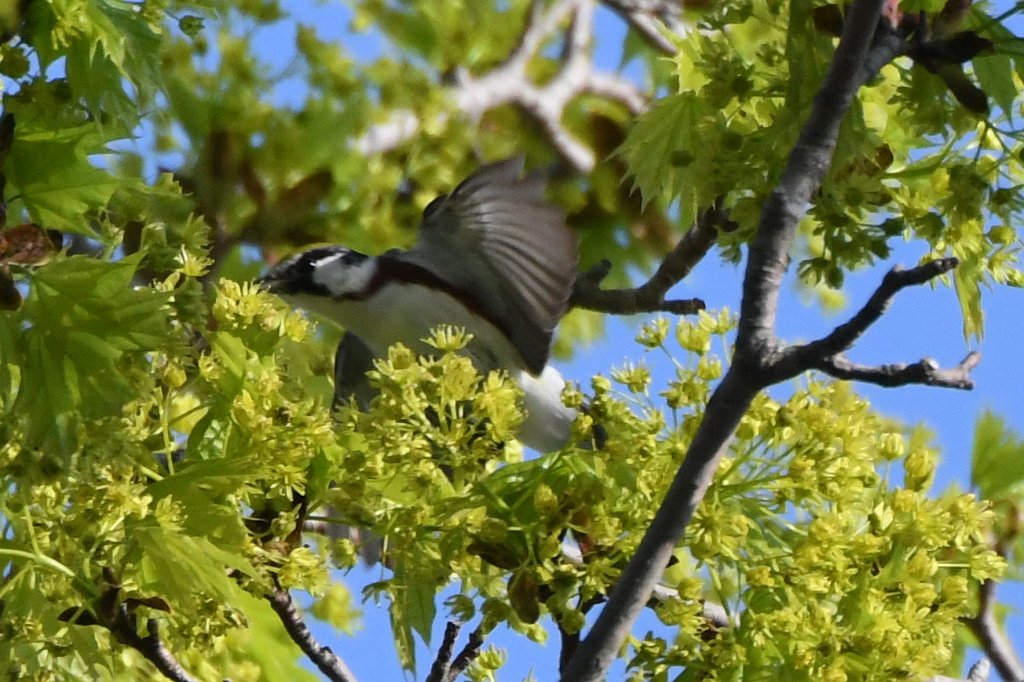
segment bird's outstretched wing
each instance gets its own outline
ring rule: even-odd
[[[544,201],[544,179],[523,174],[523,159],[515,158],[484,166],[460,184],[451,194],[437,198],[424,211],[417,244],[397,257],[428,268],[435,273],[444,273],[450,284],[474,296],[483,308],[506,323],[505,331],[523,359],[527,369],[536,374],[543,370],[548,358],[553,330],[566,311],[578,268],[578,237],[566,226],[563,211]]]

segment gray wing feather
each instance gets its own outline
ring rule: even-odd
[[[335,382],[334,405],[354,398],[359,408],[364,411],[368,410],[376,391],[367,380],[366,373],[374,368],[374,355],[360,338],[347,331],[338,346],[335,359]]]
[[[512,341],[530,371],[538,374],[547,362],[553,331],[566,311],[578,268],[578,237],[565,224],[564,213],[544,200],[544,181],[539,176],[522,177],[523,160],[516,158],[484,166],[458,186],[449,196],[437,198],[425,211],[416,246],[401,256],[445,275],[453,285],[474,293],[486,309],[507,323]]]

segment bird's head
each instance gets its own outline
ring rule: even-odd
[[[333,299],[356,297],[367,288],[375,271],[374,259],[366,255],[343,247],[331,246],[317,248],[294,255],[275,266],[258,281],[270,291],[285,297],[318,297]]]

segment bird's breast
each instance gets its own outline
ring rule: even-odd
[[[400,342],[420,353],[428,354],[436,351],[422,341],[437,327],[446,324],[464,328],[474,336],[466,351],[481,373],[496,369],[517,370],[523,366],[523,362],[507,337],[486,319],[470,310],[459,300],[438,289],[418,284],[394,283],[380,288],[364,299],[337,301],[338,310],[337,321],[362,339],[375,355],[384,356],[391,345]]]

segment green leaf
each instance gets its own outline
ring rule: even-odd
[[[178,465],[180,469],[173,474],[153,483],[148,487],[148,491],[157,499],[167,496],[181,497],[195,490],[201,490],[211,498],[235,492],[250,479],[254,468],[253,462],[240,458],[202,461],[184,465]]]
[[[997,500],[1024,480],[1024,440],[1008,428],[1002,418],[990,411],[985,411],[976,423],[972,455],[972,467],[971,476],[972,484],[978,488],[981,497],[990,500]]]
[[[953,277],[955,288],[963,319],[963,333],[965,338],[982,338],[984,329],[984,312],[981,306],[981,297],[980,282],[983,277],[980,262],[974,254],[967,253],[963,250],[955,248],[960,259],[960,265],[953,271]]]
[[[17,191],[16,197],[23,202],[33,220],[44,227],[91,236],[96,232],[88,222],[89,216],[107,205],[112,195],[124,183],[113,175],[90,164],[86,154],[97,150],[87,148],[87,134],[93,131],[84,125],[74,133],[65,130],[46,139],[41,135],[26,139],[19,134],[12,146],[5,168],[9,185]]]
[[[225,569],[234,569],[246,575],[253,575],[257,572],[243,556],[225,551],[205,538],[184,535],[151,523],[145,523],[129,528],[127,532],[129,541],[141,555],[138,559],[142,590],[158,593],[173,602],[189,600],[196,590],[203,590],[226,604],[233,604],[241,590]]]
[[[415,645],[409,621],[406,617],[404,600],[392,598],[389,609],[389,616],[392,630],[395,640],[396,651],[401,665],[405,670],[415,670]]]
[[[1013,105],[1018,92],[1015,80],[1012,60],[1007,54],[995,54],[977,57],[973,61],[973,69],[981,88],[986,94],[994,99],[998,105],[1007,115],[1011,115],[1015,110]]]
[[[166,294],[145,288],[133,289],[132,281],[139,259],[137,255],[112,264],[79,255],[43,266],[33,273],[30,292],[22,311],[26,360],[23,365],[16,408],[26,420],[26,437],[29,443],[67,454],[74,449],[74,431],[71,427],[76,420],[120,413],[121,406],[137,392],[121,365],[124,354],[149,351],[163,345],[167,335]]]
[[[13,315],[0,312],[0,413],[5,412],[10,408],[18,385],[19,367],[23,362],[23,349],[20,342],[17,326]]]
[[[248,533],[237,512],[237,502],[226,499],[247,485],[255,468],[254,462],[240,458],[228,460],[212,460],[179,464],[180,469],[173,474],[151,484],[147,489],[155,501],[170,496],[180,503],[185,515],[184,528],[189,535],[206,537],[216,542],[219,547],[242,551],[246,543]]]
[[[433,623],[436,613],[436,587],[433,581],[417,574],[407,561],[399,561],[394,568],[394,579],[389,590],[392,598],[390,612],[393,631],[402,665],[411,670],[415,669],[415,648],[412,636],[413,631],[419,634],[424,643],[429,647]]]
[[[655,198],[669,199],[682,189],[681,170],[693,157],[689,151],[680,147],[688,132],[697,129],[698,115],[704,107],[695,93],[682,93],[668,96],[656,102],[650,110],[641,117],[618,153],[625,157],[634,180],[634,188],[640,190],[644,206]]]
[[[404,594],[405,610],[406,616],[413,629],[418,633],[429,649],[431,639],[431,634],[434,618],[436,614],[436,604],[435,600],[436,590],[433,584],[428,584],[422,581],[408,581],[405,586]]]

